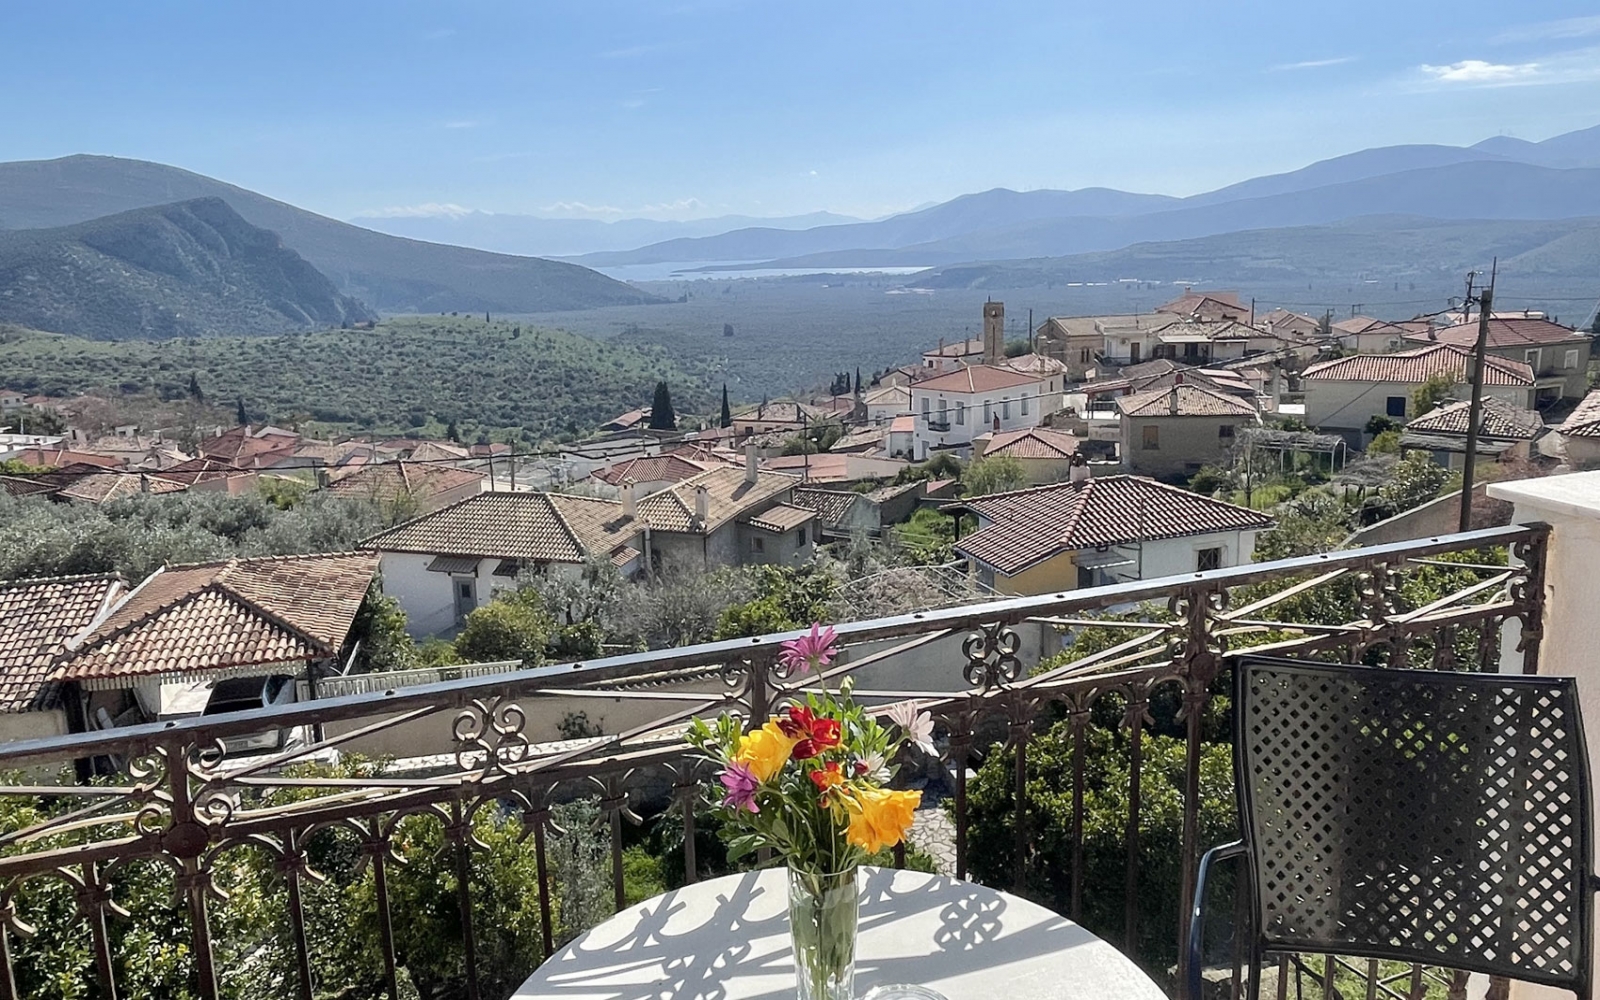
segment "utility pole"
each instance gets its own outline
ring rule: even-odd
[[[1459,519],[1459,531],[1470,531],[1472,497],[1479,426],[1482,417],[1483,389],[1486,350],[1497,270],[1497,257],[1492,264],[1490,284],[1478,295],[1479,325],[1473,360],[1471,391]]]

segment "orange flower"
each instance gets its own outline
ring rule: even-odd
[[[829,762],[825,767],[814,770],[809,773],[810,779],[823,795],[824,803],[826,800],[826,793],[831,789],[842,784],[845,780],[838,762]]]
[[[739,749],[733,755],[733,762],[744,766],[761,782],[765,783],[777,774],[789,757],[797,739],[789,736],[781,728],[774,718],[760,729],[740,737]]]
[[[920,803],[920,791],[895,791],[870,787],[856,790],[844,800],[851,820],[846,834],[848,843],[873,853],[898,844],[903,841],[912,824],[914,811]]]

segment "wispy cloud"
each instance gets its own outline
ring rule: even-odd
[[[610,217],[610,218],[643,216],[692,214],[707,210],[707,204],[698,198],[690,197],[668,202],[640,205],[631,209],[605,204],[590,204],[579,201],[560,201],[539,207],[537,211],[544,214]]]
[[[1441,83],[1464,84],[1504,84],[1527,81],[1539,75],[1541,71],[1540,64],[1535,62],[1516,64],[1494,63],[1485,60],[1469,59],[1446,65],[1423,64],[1418,68],[1425,76]]]
[[[1511,43],[1576,38],[1600,35],[1600,16],[1583,16],[1515,26],[1507,29],[1494,36],[1493,41],[1499,43]]]
[[[460,218],[474,213],[474,210],[454,203],[424,203],[410,206],[393,206],[362,213],[365,217],[388,218]]]
[[[1289,63],[1276,65],[1269,67],[1269,71],[1276,72],[1312,69],[1336,66],[1350,63],[1357,60],[1358,56],[1342,56]]]

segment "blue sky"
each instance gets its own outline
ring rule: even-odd
[[[1502,132],[1533,140],[1600,123],[1600,19],[1593,2],[1389,2],[831,3],[786,4],[733,0],[412,3],[279,0],[269,3],[5,1],[0,24],[0,160],[94,152],[156,160],[200,171],[333,216],[455,210],[675,218],[733,213],[776,215],[824,209],[870,217],[988,187],[1114,187],[1185,195],[1369,146],[1405,142],[1469,143]]]

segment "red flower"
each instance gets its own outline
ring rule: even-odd
[[[792,706],[787,709],[787,717],[779,720],[778,725],[787,736],[798,740],[791,753],[791,759],[798,760],[808,759],[838,746],[841,741],[841,724],[838,720],[816,716],[807,706]]]
[[[843,785],[845,779],[838,762],[829,762],[826,766],[810,772],[809,777],[819,791],[819,807],[825,809],[829,807],[829,794],[832,789]]]

